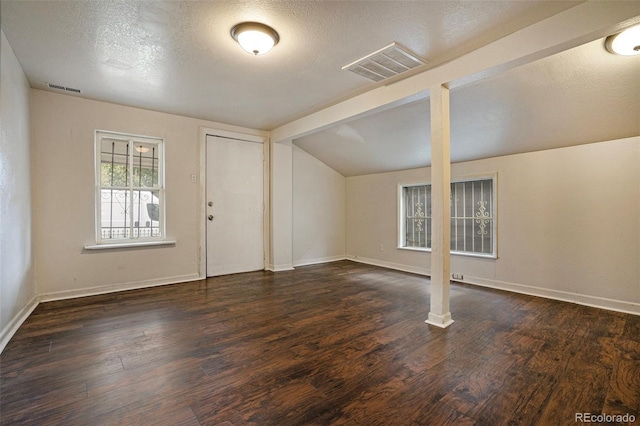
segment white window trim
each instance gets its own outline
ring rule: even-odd
[[[97,129],[94,132],[94,170],[95,174],[94,178],[95,214],[95,243],[85,245],[84,249],[89,250],[143,247],[150,246],[167,245],[176,244],[175,240],[167,240],[166,229],[165,166],[165,138]],[[149,237],[122,239],[113,239],[103,240],[101,237],[101,164],[101,140],[98,138],[100,133],[112,135],[132,142],[136,140],[140,142],[156,143],[162,147],[159,153],[158,161],[159,165],[158,172],[159,192],[159,196],[162,200],[159,210],[159,214],[161,219],[159,224],[161,232],[161,237]]]
[[[468,175],[460,176],[450,181],[450,184],[471,181],[492,179],[493,201],[493,219],[494,223],[492,236],[493,240],[493,253],[486,254],[469,252],[454,251],[450,251],[451,255],[468,257],[472,257],[490,259],[498,259],[498,225],[498,183],[498,172],[491,174]],[[431,181],[423,181],[419,182],[399,183],[397,187],[397,245],[397,249],[402,250],[422,252],[432,252],[431,248],[421,247],[404,247],[405,226],[404,219],[405,215],[403,199],[403,188],[415,186],[431,185]]]

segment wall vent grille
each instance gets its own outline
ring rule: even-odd
[[[377,82],[393,77],[409,70],[426,64],[427,62],[394,42],[387,46],[375,52],[349,64],[343,67],[342,70],[347,70],[364,77]]]
[[[72,92],[77,93],[81,93],[81,90],[79,89],[68,87],[63,86],[51,83],[46,83],[49,88],[59,90]]]

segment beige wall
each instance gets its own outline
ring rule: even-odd
[[[199,175],[199,131],[201,126],[262,136],[262,132],[179,116],[95,101],[38,90],[32,90],[31,107],[35,209],[35,225],[38,293],[44,300],[160,284],[187,281],[199,278],[200,213],[200,183],[191,183],[190,174]],[[178,241],[175,245],[111,250],[84,251],[82,246],[95,242],[94,219],[94,129],[160,137],[165,139],[166,197],[167,238]]]
[[[452,255],[450,272],[463,275],[467,282],[615,309],[640,313],[640,164],[640,137],[462,163],[452,165],[452,179],[469,175],[498,174],[498,259],[483,259]],[[429,180],[429,168],[347,178],[347,254],[358,260],[428,274],[430,266],[430,254],[396,249],[397,233],[397,184]]]
[[[384,266],[426,274],[430,269],[430,257],[424,253],[405,250],[397,250],[397,216],[398,202],[397,189],[399,184],[406,183],[428,182],[430,169],[412,169],[407,170],[346,178],[347,196],[347,230],[346,249],[347,255],[361,261],[374,263]]]
[[[297,146],[293,146],[293,262],[294,266],[343,259],[345,255],[346,209],[346,181],[343,176]]]
[[[29,101],[30,91],[28,82],[3,32],[0,31],[0,166],[0,353],[18,327],[36,305],[35,292],[31,202],[32,197],[30,167]]]

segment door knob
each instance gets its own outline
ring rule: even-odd
[[[213,220],[214,216],[212,215],[208,215],[208,220],[211,221]]]

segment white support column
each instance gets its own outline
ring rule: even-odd
[[[430,88],[431,130],[431,183],[432,211],[431,272],[430,310],[426,323],[444,328],[452,324],[450,309],[450,167],[450,122],[449,89],[444,84]]]
[[[271,221],[270,238],[270,256],[268,269],[275,272],[293,269],[293,248],[292,205],[293,194],[292,183],[293,178],[292,171],[292,140],[271,142],[271,162],[270,166],[271,174],[271,182],[270,217]]]

